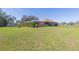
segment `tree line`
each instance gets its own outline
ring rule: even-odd
[[[38,17],[34,16],[29,16],[23,15],[20,20],[17,20],[15,16],[9,15],[1,9],[0,10],[0,27],[7,27],[12,26],[10,27],[15,26],[21,27],[22,25],[22,27],[25,26],[31,27],[30,26],[32,27],[36,25],[36,23],[32,21],[38,21],[40,19]],[[79,24],[79,21],[78,21],[75,23],[71,22],[69,23],[63,22],[59,24],[63,25],[70,25]]]
[[[38,20],[39,18],[35,16],[29,16],[23,15],[21,19],[22,20],[17,20],[15,16],[9,15],[1,9],[0,10],[0,27],[15,26],[22,26],[31,25],[31,24],[27,24],[28,22],[34,20]],[[33,25],[34,24],[32,24],[32,25]]]

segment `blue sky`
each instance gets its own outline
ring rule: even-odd
[[[3,12],[4,11],[8,14],[10,14],[14,16],[15,16],[19,21],[23,14],[24,15],[28,15],[26,16],[32,15],[37,16],[40,20],[47,19],[47,18],[50,19],[55,20],[59,22],[65,22],[63,21],[68,22],[72,22],[70,21],[74,22],[79,21],[79,8],[3,8]]]

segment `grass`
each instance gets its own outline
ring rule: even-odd
[[[55,27],[47,27],[33,28],[21,27],[23,28],[13,27],[1,27],[0,30],[0,50],[3,51],[71,51],[78,50],[79,52],[79,27],[77,26],[67,26],[69,27],[65,26],[59,26]]]

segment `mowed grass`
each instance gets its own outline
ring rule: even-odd
[[[65,26],[58,26],[56,27],[43,27],[35,28],[21,27],[22,28],[14,27],[0,27],[0,51],[66,51],[79,50],[79,27],[77,26],[67,26],[69,27]]]

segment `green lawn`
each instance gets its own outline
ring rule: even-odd
[[[62,26],[57,26],[59,27],[47,27],[33,28],[21,27],[23,28],[13,27],[0,27],[0,50],[3,51],[1,50],[5,51],[3,50],[8,51],[8,50],[11,51],[9,50],[14,51],[29,51],[27,50],[32,51],[40,51],[38,50],[47,51],[66,51],[75,50],[79,50],[79,27],[77,26],[67,26],[69,27],[65,26],[66,27]]]

